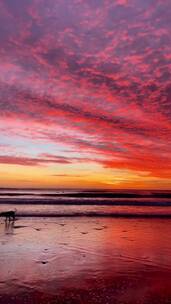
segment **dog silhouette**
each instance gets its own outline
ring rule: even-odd
[[[14,221],[15,219],[15,211],[7,211],[5,212],[1,212],[0,215],[1,217],[5,217],[6,222],[7,220],[12,221],[10,220]]]

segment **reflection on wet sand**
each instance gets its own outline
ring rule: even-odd
[[[170,220],[152,219],[138,219],[90,218],[81,218],[23,219],[9,225],[5,223],[0,223],[0,303],[75,303],[93,304],[98,303],[123,303],[135,304],[140,303],[147,304],[170,303],[171,299],[171,239],[170,232],[171,224]]]
[[[14,230],[14,221],[5,221],[4,224],[4,230],[5,234],[13,234]]]

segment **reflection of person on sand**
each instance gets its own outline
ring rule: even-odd
[[[9,211],[5,212],[1,212],[0,215],[1,217],[5,217],[5,220],[8,221],[12,221],[10,220],[14,221],[15,219],[15,211]]]
[[[4,231],[5,229],[5,234],[13,234],[14,225],[14,221],[5,221],[5,227]]]

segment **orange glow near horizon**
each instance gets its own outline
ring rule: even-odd
[[[79,170],[79,164],[77,164],[78,170],[73,167],[69,169],[67,166],[66,169],[63,165],[57,166],[45,167],[31,166],[29,167],[13,165],[1,165],[3,173],[0,177],[0,183],[1,187],[24,188],[56,188],[63,189],[61,188],[82,189],[158,189],[165,190],[170,189],[171,184],[169,179],[156,178],[152,178],[140,172],[139,173],[132,171],[118,170],[104,169],[99,166],[94,165],[94,169],[93,174],[91,170],[93,166],[86,170]],[[85,167],[87,167],[87,163],[85,163]]]

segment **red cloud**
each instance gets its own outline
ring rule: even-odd
[[[66,164],[71,163],[71,161],[65,158],[60,157],[46,158],[32,158],[28,157],[10,156],[0,155],[0,162],[1,164],[5,164],[29,166],[34,166],[46,164],[51,163],[55,163]]]

